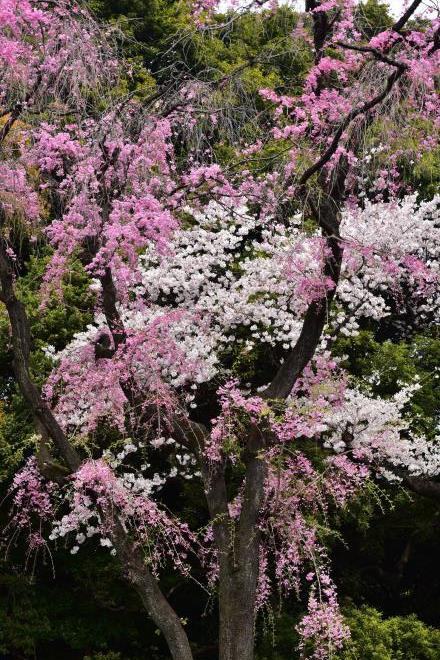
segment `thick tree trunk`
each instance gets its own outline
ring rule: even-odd
[[[256,589],[258,577],[258,544],[255,540],[252,544],[256,548],[250,548],[250,557],[248,563],[236,571],[231,571],[229,576],[221,580],[219,599],[220,614],[219,647],[219,660],[253,660],[254,656],[255,636],[255,611]]]
[[[258,521],[264,498],[264,488],[267,472],[267,465],[259,455],[266,442],[265,435],[256,427],[252,427],[250,431],[243,459],[246,465],[246,477],[239,520],[234,526],[227,553],[220,556],[220,582],[219,605],[220,612],[219,653],[220,660],[253,660],[255,643],[255,611],[259,570],[259,560],[261,536],[258,526]]]

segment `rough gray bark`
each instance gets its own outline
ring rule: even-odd
[[[255,607],[259,568],[259,559],[261,539],[258,527],[258,519],[263,502],[267,467],[266,462],[260,458],[260,453],[266,444],[267,439],[264,433],[255,427],[250,429],[243,460],[246,466],[246,477],[239,520],[235,526],[232,547],[221,567],[220,580],[220,660],[252,660],[254,656],[255,630]]]

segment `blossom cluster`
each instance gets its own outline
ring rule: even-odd
[[[317,51],[308,33],[300,24],[292,37],[313,50],[314,62],[305,79],[302,91],[296,96],[281,94],[270,88],[260,90],[261,97],[273,105],[275,125],[271,132],[276,140],[292,140],[286,172],[288,178],[297,173],[299,151],[297,145],[301,139],[301,159],[306,153],[312,163],[328,148],[337,129],[362,103],[362,99],[374,99],[382,89],[386,89],[388,78],[398,72],[397,84],[393,94],[383,99],[394,121],[378,127],[393,162],[391,167],[377,152],[378,157],[369,158],[368,189],[379,197],[390,192],[396,194],[402,179],[402,173],[396,162],[396,151],[403,161],[408,160],[408,150],[402,149],[402,135],[414,130],[414,122],[408,121],[408,117],[425,120],[428,131],[421,130],[417,151],[410,154],[410,159],[420,159],[423,153],[431,148],[429,132],[438,122],[438,96],[435,91],[440,54],[434,43],[439,19],[430,21],[424,30],[410,29],[403,39],[401,34],[389,29],[373,36],[369,41],[360,34],[356,26],[354,1],[337,0],[333,2],[319,2],[312,13],[324,12],[332,23]],[[360,118],[346,127],[324,169],[330,174],[342,158],[351,166],[348,186],[355,194],[361,192],[357,186],[357,176],[363,172],[363,160],[368,150],[351,138]],[[401,98],[405,99],[404,121],[396,109]],[[384,111],[384,103],[370,109],[371,116]]]
[[[302,576],[306,574],[309,587],[308,613],[304,616],[299,625],[303,646],[312,641],[314,658],[326,658],[341,647],[349,632],[342,620],[336,597],[336,588],[328,573],[328,562],[319,530],[319,520],[324,522],[330,505],[343,506],[357,494],[368,475],[368,470],[365,466],[357,465],[345,457],[328,458],[324,472],[320,474],[306,457],[297,451],[285,453],[281,450],[272,452],[266,487],[266,497],[261,513],[259,525],[264,538],[265,560],[260,562],[258,606],[262,607],[267,603],[275,586],[282,596],[294,590],[298,595],[302,590]],[[267,556],[271,556],[274,565],[273,578],[268,568]]]
[[[54,518],[55,512],[55,504],[58,493],[57,484],[49,483],[42,477],[35,457],[31,457],[21,469],[16,473],[7,494],[12,498],[10,520],[3,533],[5,540],[10,533],[10,543],[23,533],[27,536],[28,556],[34,551],[47,545],[44,526],[50,525]]]
[[[128,289],[136,305],[124,298],[119,309],[127,332],[127,341],[109,359],[95,359],[95,344],[99,337],[109,333],[104,316],[98,313],[95,321],[55,358],[60,362],[44,389],[49,400],[56,394],[58,416],[70,428],[93,429],[100,419],[111,418],[123,429],[125,397],[121,383],[128,372],[145,394],[147,402],[169,401],[168,406],[185,405],[192,399],[189,389],[220,376],[229,377],[222,358],[231,343],[244,354],[258,346],[267,345],[285,351],[294,345],[301,331],[304,309],[314,300],[322,300],[334,284],[328,282],[322,270],[326,249],[319,235],[305,233],[297,218],[288,226],[255,219],[245,206],[236,207],[211,201],[202,211],[186,209],[186,223],[190,226],[174,231],[165,252],[159,252],[151,242],[139,258],[137,283]],[[438,199],[418,204],[414,195],[400,201],[376,204],[367,203],[363,209],[349,207],[344,211],[341,230],[344,253],[341,278],[336,291],[335,301],[328,314],[327,341],[339,331],[343,334],[356,334],[362,318],[379,320],[390,314],[390,301],[395,300],[398,306],[404,295],[419,312],[418,319],[423,323],[423,312],[439,294],[438,259],[439,231],[438,226],[439,206]],[[93,286],[99,297],[102,290],[97,278]]]
[[[364,317],[379,320],[391,313],[390,301],[394,299],[398,309],[406,304],[411,306],[419,323],[423,323],[427,311],[431,310],[429,320],[438,320],[440,281],[439,259],[440,255],[440,231],[439,227],[440,201],[438,195],[429,201],[417,202],[417,195],[408,195],[400,201],[376,203],[366,202],[363,208],[347,207],[342,215],[341,232],[344,243],[344,257],[341,282],[338,287],[337,297],[344,310],[335,318],[335,324],[343,334],[356,334],[359,318]]]
[[[405,469],[412,475],[437,476],[440,471],[440,438],[434,441],[430,441],[412,431],[410,420],[405,418],[405,407],[414,392],[420,386],[416,383],[403,388],[395,395],[388,399],[376,398],[369,394],[352,388],[347,388],[342,404],[324,417],[324,422],[327,432],[325,446],[331,448],[338,453],[347,452],[364,463],[373,465],[379,474],[390,480],[399,480],[399,470]]]
[[[14,103],[24,104],[26,109],[43,110],[48,104],[54,104],[61,111],[71,108],[80,113],[86,103],[86,90],[104,89],[106,84],[116,77],[117,63],[102,31],[85,9],[65,0],[59,0],[55,3],[45,3],[28,0],[0,0],[0,61],[2,69],[2,81],[0,89],[0,106],[12,110]]]
[[[190,567],[185,560],[188,554],[198,552],[198,541],[187,525],[173,518],[154,501],[154,494],[166,480],[155,473],[151,479],[127,470],[123,463],[123,459],[138,448],[128,442],[117,458],[107,454],[105,459],[85,461],[65,486],[59,487],[44,479],[40,474],[35,458],[30,458],[25,465],[16,475],[10,489],[12,499],[13,513],[8,528],[14,537],[20,533],[27,533],[30,552],[52,540],[68,538],[71,554],[75,554],[88,539],[98,538],[100,546],[109,549],[111,554],[116,554],[114,543],[115,525],[122,525],[125,531],[133,535],[145,554],[145,560],[156,575],[164,562],[171,561],[176,569],[187,575]],[[186,463],[187,459],[181,457],[181,462]]]
[[[175,185],[171,164],[173,149],[170,139],[171,129],[169,120],[145,120],[141,129],[119,120],[115,109],[98,122],[91,120],[65,126],[61,132],[57,125],[42,124],[33,134],[34,144],[26,159],[37,166],[41,175],[43,188],[52,188],[55,179],[62,213],[46,228],[46,235],[56,251],[46,275],[47,289],[58,291],[70,258],[80,253],[89,273],[97,277],[102,276],[107,268],[111,268],[121,297],[138,280],[136,276],[139,253],[152,243],[159,252],[165,251],[170,236],[178,226],[178,221],[165,203]],[[132,108],[128,108],[127,114],[140,121]],[[103,131],[107,134],[103,144],[99,139]]]

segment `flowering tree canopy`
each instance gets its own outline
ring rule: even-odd
[[[391,28],[368,40],[357,28],[352,2],[308,0],[289,41],[310,53],[311,67],[295,93],[260,89],[268,121],[256,143],[245,145],[238,129],[228,135],[235,158],[226,167],[212,150],[191,145],[190,133],[204,130],[207,117],[221,134],[226,120],[211,91],[228,82],[184,79],[143,102],[114,96],[122,66],[114,56],[111,41],[84,8],[62,1],[0,0],[1,190],[0,298],[9,314],[16,379],[34,417],[40,450],[13,479],[11,533],[28,532],[32,551],[66,537],[74,554],[91,538],[119,558],[128,579],[166,639],[173,659],[188,660],[193,657],[185,629],[158,586],[162,566],[170,565],[187,577],[203,568],[204,588],[219,595],[219,649],[221,660],[253,659],[255,618],[275,596],[308,590],[309,611],[300,624],[302,655],[326,659],[339,649],[349,634],[340,614],[320,528],[332,508],[345,506],[371,479],[388,480],[439,496],[439,441],[421,434],[408,411],[419,382],[404,385],[392,398],[381,398],[350,375],[334,348],[340,337],[355,336],[366,320],[400,319],[409,307],[418,328],[439,320],[440,197],[421,200],[404,179],[405,168],[432,147],[438,127],[438,101],[435,88],[440,44],[437,20],[410,27],[417,0]],[[24,259],[15,239],[18,225],[31,244],[49,244],[52,253],[41,291],[42,314],[52,296],[59,296],[75,262],[84,267],[95,302],[95,320],[59,352],[49,345],[45,351],[54,368],[40,391],[32,380],[29,363],[31,336],[25,308],[15,292]],[[169,481],[200,480],[206,499],[203,526],[193,529],[162,495]],[[213,6],[195,8],[202,32]],[[417,153],[408,135],[418,130]],[[187,139],[189,151],[182,157],[180,144]]]

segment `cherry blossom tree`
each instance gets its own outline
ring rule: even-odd
[[[381,321],[406,299],[423,325],[439,310],[439,198],[422,201],[404,185],[401,166],[432,146],[439,117],[434,82],[438,69],[439,35],[437,20],[410,27],[420,1],[413,2],[393,27],[367,41],[357,30],[351,2],[308,0],[291,39],[309,48],[314,60],[300,93],[292,97],[267,88],[260,91],[272,117],[265,139],[278,146],[272,170],[252,169],[253,161],[264,158],[264,138],[251,146],[235,141],[236,160],[225,167],[197,148],[183,159],[176,154],[176,140],[196,129],[202,113],[221,126],[221,109],[212,108],[211,85],[187,79],[168,96],[166,87],[142,103],[111,97],[120,69],[109,40],[85,9],[63,1],[0,0],[0,53],[4,70],[0,88],[2,115],[0,295],[9,317],[16,379],[34,418],[40,449],[14,477],[10,534],[29,533],[29,549],[37,552],[66,537],[74,554],[94,539],[118,558],[125,575],[165,638],[173,659],[190,660],[193,652],[182,622],[160,589],[160,572],[167,565],[190,579],[195,565],[203,567],[205,589],[217,594],[219,606],[219,652],[221,660],[249,660],[254,657],[255,619],[275,595],[308,592],[308,612],[300,624],[303,657],[330,658],[349,634],[341,615],[319,524],[335,506],[343,507],[371,478],[396,481],[438,497],[439,444],[416,433],[407,409],[418,382],[405,386],[391,399],[379,399],[354,381],[331,351],[339,336],[355,336],[364,318]],[[73,260],[81,261],[96,297],[95,321],[60,352],[46,347],[54,369],[40,392],[30,372],[31,335],[25,307],[15,292],[23,259],[13,240],[18,222],[33,242],[46,240],[53,250],[41,294],[42,310],[51,296],[60,295]],[[161,495],[167,481],[200,480],[206,500],[206,525],[193,530]],[[399,145],[418,117],[420,152]],[[212,6],[196,7],[202,31],[206,17]],[[320,448],[320,466],[306,450],[311,445]]]

